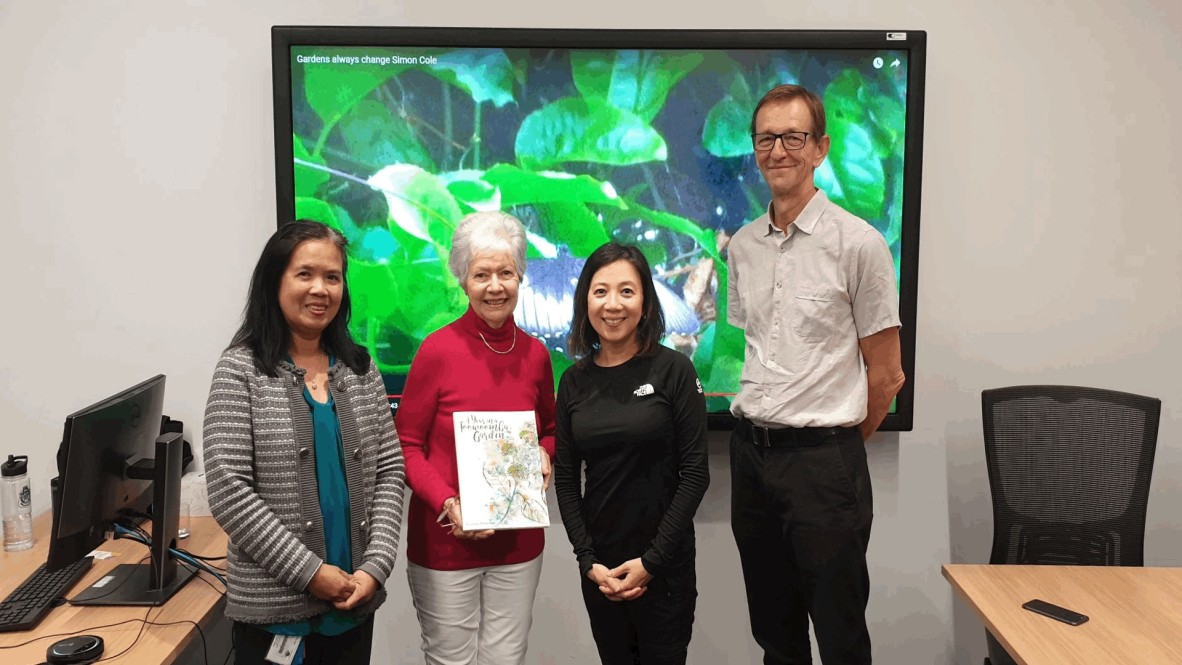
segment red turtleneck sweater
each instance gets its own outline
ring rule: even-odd
[[[544,529],[503,530],[484,540],[457,539],[436,522],[445,499],[459,495],[453,422],[453,414],[458,411],[535,411],[541,447],[554,459],[555,399],[551,361],[544,345],[521,329],[516,329],[516,344],[512,317],[499,329],[492,329],[469,308],[459,319],[426,337],[412,363],[396,418],[397,430],[405,458],[406,480],[413,492],[407,524],[407,559],[413,563],[436,570],[457,570],[530,561],[543,551]],[[513,350],[503,355],[490,350],[478,333],[496,350]]]

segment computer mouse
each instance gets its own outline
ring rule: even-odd
[[[90,635],[82,635],[68,638],[58,641],[47,647],[46,662],[52,665],[61,664],[79,664],[92,663],[102,656],[104,648],[104,643],[101,637]]]

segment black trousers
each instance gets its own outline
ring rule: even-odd
[[[304,638],[304,665],[369,665],[372,642],[374,618],[370,616],[365,622],[340,635],[328,636],[313,634]],[[274,636],[254,625],[235,622],[232,631],[236,665],[264,665]]]
[[[746,430],[739,426],[731,436],[732,528],[741,559],[753,636],[764,652],[764,665],[808,665],[812,663],[808,630],[810,616],[823,665],[863,665],[871,663],[871,646],[865,618],[870,589],[866,558],[872,519],[872,494],[864,444],[858,429],[848,429],[806,445],[757,447]]]
[[[581,587],[593,634],[601,661],[605,665],[685,665],[691,636],[697,595],[695,571],[691,563],[687,568],[673,574],[654,578],[643,595],[635,600],[618,602],[607,599],[594,583],[584,578]]]

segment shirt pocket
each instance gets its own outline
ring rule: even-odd
[[[821,340],[832,336],[837,330],[841,312],[843,307],[848,308],[841,291],[833,288],[810,288],[806,287],[798,290],[794,295],[795,313],[792,324],[793,333],[799,338],[809,340]]]

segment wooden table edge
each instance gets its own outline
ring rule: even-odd
[[[1018,665],[1030,665],[1021,655],[1016,655],[1016,650],[1005,635],[1000,632],[994,623],[982,610],[955,578],[949,568],[965,567],[965,568],[982,566],[991,564],[942,564],[942,574],[956,592],[971,608],[987,631],[993,635]]]

